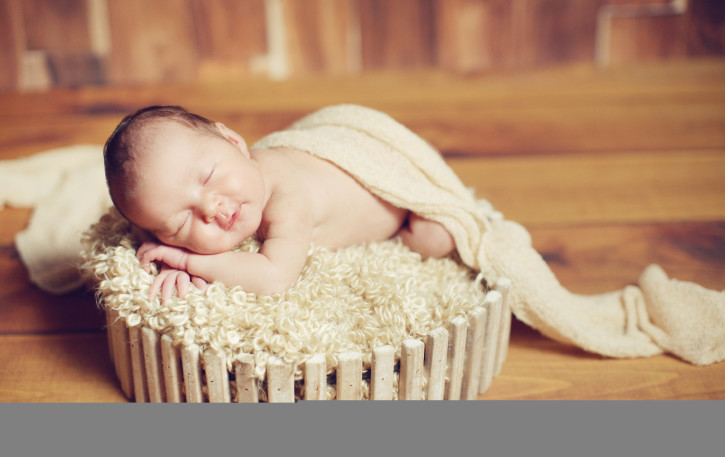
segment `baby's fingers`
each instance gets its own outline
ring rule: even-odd
[[[172,268],[179,270],[186,270],[189,256],[189,252],[183,249],[166,245],[149,242],[142,245],[137,252],[137,257],[146,271],[150,272],[150,263],[156,261],[161,262]]]
[[[173,270],[162,269],[162,270],[153,280],[151,285],[149,289],[149,297],[152,301],[156,297],[157,293],[161,290],[166,281],[168,277],[172,272]]]
[[[200,277],[196,276],[191,276],[191,281],[199,290],[204,291],[206,290],[208,284],[207,281]]]
[[[184,299],[189,289],[191,283],[189,275],[185,272],[179,271],[176,277],[176,287],[179,298]]]
[[[176,285],[178,276],[177,272],[173,272],[168,275],[168,279],[164,281],[162,288],[162,303],[165,303],[170,300],[173,295],[174,290]]]
[[[139,248],[137,252],[137,258],[141,263],[144,270],[148,273],[150,273],[150,262],[156,259],[152,251],[159,246],[158,244],[153,242],[147,241],[142,244]]]
[[[164,304],[171,299],[175,289],[180,299],[184,299],[188,292],[190,284],[190,277],[186,272],[172,269],[164,269],[154,279],[149,290],[149,297],[153,300],[160,290],[161,294],[161,300]]]

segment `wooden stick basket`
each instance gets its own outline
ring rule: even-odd
[[[452,319],[447,328],[437,328],[429,332],[424,341],[409,338],[401,343],[399,365],[394,358],[396,351],[392,346],[377,347],[373,351],[370,370],[363,370],[362,355],[356,352],[338,354],[338,365],[331,376],[327,374],[325,359],[322,355],[314,355],[304,363],[302,381],[297,381],[297,398],[308,400],[325,400],[329,381],[335,384],[337,400],[361,400],[363,378],[369,378],[369,399],[390,400],[394,398],[394,374],[398,371],[398,399],[412,400],[475,399],[488,388],[501,369],[507,353],[511,322],[511,314],[507,298],[511,282],[505,278],[499,280],[486,295],[482,304],[469,311],[467,318],[459,317]],[[232,373],[228,371],[226,357],[208,350],[201,353],[197,345],[173,346],[170,335],[161,335],[155,330],[138,325],[129,327],[114,309],[107,308],[106,313],[110,356],[122,389],[128,398],[140,402],[257,402],[264,399],[270,402],[294,402],[296,398],[294,374],[296,368],[270,356],[266,369],[266,379],[261,383],[253,376],[254,362],[251,354],[243,355],[234,361]]]

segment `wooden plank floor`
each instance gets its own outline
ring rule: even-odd
[[[321,106],[341,102],[361,103],[389,112],[443,151],[464,182],[476,188],[479,195],[490,199],[507,217],[527,225],[534,241],[564,285],[579,293],[605,292],[635,282],[642,269],[652,262],[660,263],[670,276],[725,290],[725,60],[659,63],[601,70],[585,66],[546,70],[528,74],[453,77],[438,73],[376,74],[355,78],[318,78],[279,83],[261,81],[203,82],[187,86],[92,88],[36,94],[0,94],[0,160],[21,157],[54,147],[83,143],[102,143],[123,114],[145,104],[176,103],[232,126],[252,141]],[[109,365],[103,321],[88,290],[56,298],[31,286],[12,242],[28,221],[29,208],[6,208],[0,212],[0,402],[125,402]],[[725,363],[697,368],[668,355],[632,360],[607,359],[550,341],[519,322],[514,322],[508,362],[483,399],[725,399]]]

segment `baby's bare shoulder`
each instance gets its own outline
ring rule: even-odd
[[[315,204],[308,189],[303,186],[296,186],[288,181],[285,185],[274,190],[263,212],[258,234],[265,240],[271,238],[304,238],[306,234],[311,233],[316,223],[316,213]]]
[[[289,150],[279,150],[269,163],[277,162],[276,168],[269,170],[270,177],[274,175],[278,185],[274,200],[270,199],[266,221],[267,233],[282,231],[311,230],[313,242],[321,246],[337,248],[368,241],[384,240],[396,233],[406,216],[406,211],[395,208],[378,198],[349,174],[329,161],[316,157],[303,151]]]

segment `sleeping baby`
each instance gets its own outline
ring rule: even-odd
[[[330,162],[302,150],[284,147],[249,149],[241,136],[221,123],[216,123],[176,106],[151,106],[125,117],[106,142],[104,153],[106,176],[111,197],[118,211],[137,227],[151,235],[138,249],[137,256],[147,273],[153,261],[162,266],[149,291],[152,298],[160,292],[164,302],[176,292],[183,298],[192,284],[203,289],[208,282],[219,281],[228,286],[241,286],[245,291],[261,294],[284,292],[301,274],[311,244],[331,249],[384,240],[398,236],[404,244],[424,258],[445,256],[455,249],[455,241],[442,225],[385,202],[371,193],[350,175]],[[231,250],[256,233],[262,244],[258,253],[239,252]]]

